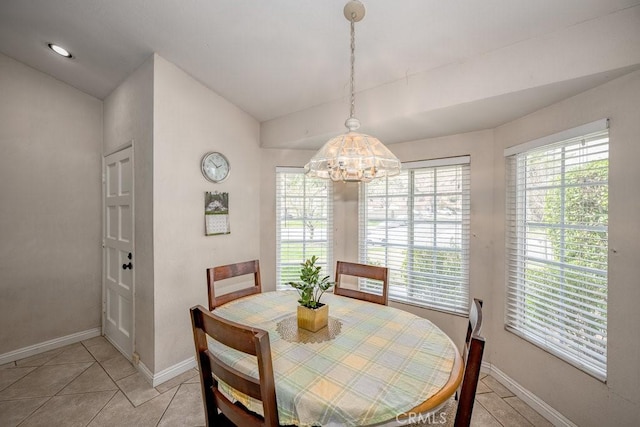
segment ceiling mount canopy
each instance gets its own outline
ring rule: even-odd
[[[360,122],[355,116],[355,81],[354,76],[355,54],[355,23],[363,19],[365,14],[365,7],[359,0],[351,0],[344,6],[344,15],[350,22],[351,43],[350,94],[350,115],[345,124],[348,132],[331,139],[318,151],[304,168],[308,176],[347,182],[368,182],[372,179],[400,174],[401,164],[397,157],[376,138],[356,131],[360,126]]]

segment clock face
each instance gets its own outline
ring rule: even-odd
[[[230,165],[228,159],[220,153],[216,152],[211,152],[204,155],[202,162],[202,172],[206,179],[212,182],[217,183],[223,181],[228,177],[230,170]]]

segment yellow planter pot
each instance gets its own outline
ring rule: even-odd
[[[326,304],[321,307],[316,309],[312,309],[298,305],[297,312],[298,327],[313,332],[315,332],[327,326],[328,322],[328,305]]]

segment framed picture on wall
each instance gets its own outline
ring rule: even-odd
[[[227,192],[219,192],[205,192],[205,235],[207,236],[225,234],[230,234],[229,207],[229,196]]]

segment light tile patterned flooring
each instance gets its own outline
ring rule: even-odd
[[[154,426],[205,426],[198,372],[193,369],[155,388],[151,387],[137,370],[103,336],[92,339],[0,366],[0,427],[63,426],[133,426],[137,427]],[[483,376],[478,391],[472,422],[472,426],[551,426],[551,424],[490,376]]]

